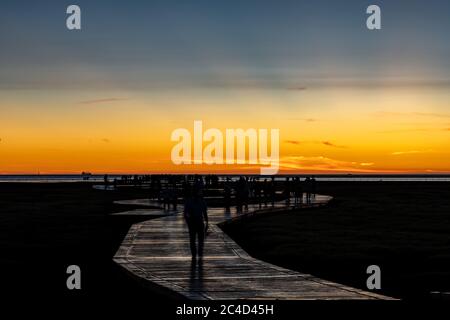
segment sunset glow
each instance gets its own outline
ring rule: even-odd
[[[314,7],[296,8],[294,2],[285,8],[277,8],[272,15],[269,8],[260,8],[259,19],[249,17],[246,4],[238,14],[225,5],[222,15],[234,21],[216,20],[218,13],[211,9],[210,16],[197,17],[195,7],[186,11],[184,16],[170,16],[164,3],[147,9],[148,16],[142,16],[142,4],[130,9],[115,5],[108,14],[128,16],[116,26],[111,18],[98,25],[91,23],[77,35],[55,28],[51,23],[41,22],[32,30],[23,25],[21,19],[10,21],[9,34],[2,33],[0,84],[0,174],[51,173],[152,173],[165,172],[255,173],[256,167],[240,165],[215,165],[175,166],[170,159],[171,148],[170,133],[177,128],[192,128],[193,120],[202,120],[207,128],[276,128],[280,130],[280,173],[450,173],[450,79],[448,34],[436,31],[441,25],[405,25],[407,19],[385,20],[390,29],[369,35],[358,20],[333,17]],[[95,4],[81,2],[92,16],[100,19],[102,12]],[[321,26],[331,18],[333,28],[322,29],[313,25]],[[421,21],[432,19],[434,13],[425,11]],[[307,19],[308,14],[315,14],[315,23]],[[11,3],[8,13],[19,10]],[[38,14],[28,18],[37,23]],[[239,36],[233,36],[236,28],[240,30]],[[448,18],[436,24],[448,24]],[[45,15],[57,14],[50,9]],[[299,29],[290,30],[296,22]]]

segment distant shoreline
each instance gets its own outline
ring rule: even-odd
[[[450,182],[450,174],[305,174],[280,174],[275,176],[276,181],[284,180],[286,177],[297,176],[301,178],[305,178],[309,176],[314,176],[317,181],[340,181],[345,182],[360,181],[364,181],[368,182],[373,181],[415,181],[419,182],[436,181]],[[88,179],[83,174],[0,174],[0,183],[66,183],[81,182],[90,183],[95,182],[99,183],[104,181],[104,174],[91,174]],[[242,175],[247,176],[259,177],[261,179],[269,179],[273,176],[268,176],[237,174],[216,174],[221,178],[229,177],[233,179]],[[116,179],[120,180],[122,176],[142,176],[151,174],[107,174],[110,182]],[[183,175],[181,174],[166,174],[169,175]]]

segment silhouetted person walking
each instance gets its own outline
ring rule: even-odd
[[[237,212],[241,214],[242,210],[243,205],[245,205],[248,198],[248,189],[246,185],[246,181],[242,175],[237,182],[236,185],[236,200]]]
[[[270,198],[270,187],[269,183],[267,179],[264,179],[263,183],[263,187],[262,187],[264,195],[264,205],[267,206],[268,199]]]
[[[187,198],[185,205],[184,211],[184,215],[189,231],[190,242],[190,246],[192,257],[194,260],[198,254],[201,259],[203,255],[204,240],[206,231],[208,227],[208,223],[207,206],[201,195],[201,189],[197,187],[194,187],[191,196]],[[198,240],[198,249],[197,246],[196,240]]]
[[[291,186],[290,177],[286,177],[286,179],[284,185],[283,196],[286,200],[286,203],[289,204],[290,202],[291,190]]]
[[[311,203],[311,181],[310,177],[308,177],[305,179],[306,195],[306,200],[308,204]]]
[[[295,177],[294,184],[294,202],[296,206],[301,205],[302,203],[303,198],[303,194],[302,185],[299,177]]]
[[[316,180],[314,176],[311,179],[311,188],[312,198],[315,199],[316,195]]]
[[[226,181],[224,184],[224,205],[227,210],[231,209],[230,208],[231,202],[231,188],[229,178],[227,177]]]

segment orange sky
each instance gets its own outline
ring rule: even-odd
[[[450,96],[446,88],[408,88],[315,87],[301,90],[237,90],[226,96],[218,92],[173,92],[142,94],[134,92],[105,92],[100,97],[96,91],[96,98],[73,92],[32,94],[3,93],[0,112],[0,174],[45,173],[78,173],[85,171],[100,173],[203,172],[254,173],[259,171],[253,166],[221,165],[172,165],[169,152],[176,143],[170,141],[171,132],[178,127],[193,130],[193,120],[203,120],[204,129],[217,128],[223,131],[227,128],[276,128],[280,130],[280,173],[302,173],[306,172],[327,173],[416,173],[450,172],[450,114],[445,112]]]

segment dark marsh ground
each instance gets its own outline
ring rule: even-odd
[[[450,183],[444,182],[322,182],[317,185],[320,193],[332,195],[336,198],[328,207],[260,216],[225,226],[225,230],[249,253],[265,261],[356,287],[365,288],[367,265],[378,264],[382,272],[382,293],[406,299],[428,299],[430,291],[450,291]],[[102,297],[134,301],[152,301],[166,299],[166,295],[157,294],[140,286],[112,262],[112,257],[132,223],[139,222],[138,218],[122,217],[110,217],[110,213],[132,209],[112,204],[113,200],[147,197],[147,191],[132,188],[107,192],[93,189],[89,183],[40,184],[14,183],[0,183],[0,220],[1,278],[2,288],[12,295],[43,297],[85,296],[93,298]],[[82,273],[82,291],[76,292],[66,290],[66,267],[71,264],[81,265]]]
[[[450,291],[450,182],[322,182],[318,187],[320,193],[333,195],[335,198],[328,207],[293,211],[285,214],[259,216],[254,219],[241,221],[224,228],[226,232],[251,254],[263,260],[289,268],[352,286],[366,289],[366,267],[375,264],[381,268],[381,293],[404,299],[430,299],[430,291]]]

